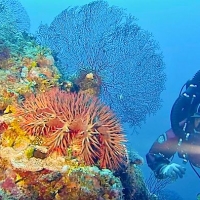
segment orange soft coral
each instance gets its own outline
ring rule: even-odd
[[[77,156],[79,160],[83,161],[88,165],[96,164],[98,160],[101,167],[106,168],[115,169],[119,167],[121,163],[125,162],[125,155],[126,149],[124,145],[125,139],[120,124],[113,113],[110,108],[102,104],[97,98],[81,92],[77,93],[68,93],[64,91],[60,91],[57,87],[49,91],[36,96],[32,96],[25,101],[22,106],[17,106],[16,111],[16,117],[19,117],[21,126],[27,132],[32,135],[42,135],[46,140],[46,144],[49,148],[49,152],[56,151],[66,156],[67,148],[71,147],[73,154]]]

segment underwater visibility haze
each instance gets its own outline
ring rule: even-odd
[[[0,0],[0,137],[0,199],[32,199],[83,200],[87,199],[110,200],[161,200],[187,200],[198,199],[197,195],[200,191],[200,181],[188,163],[186,173],[182,179],[174,181],[170,179],[162,180],[156,179],[147,165],[145,157],[155,139],[170,127],[170,114],[172,105],[178,96],[182,85],[196,73],[199,69],[198,65],[200,57],[199,26],[199,12],[200,4],[195,1],[153,1],[145,0],[121,1],[104,0],[90,1],[66,1]],[[188,182],[194,183],[194,187],[188,190]]]

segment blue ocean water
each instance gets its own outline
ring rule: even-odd
[[[110,6],[115,5],[125,9],[127,13],[129,13],[138,19],[137,24],[143,29],[152,33],[153,37],[159,44],[164,57],[163,59],[166,67],[165,72],[167,76],[166,89],[160,94],[163,101],[161,109],[153,115],[148,116],[145,123],[143,123],[139,129],[137,134],[132,133],[132,129],[128,125],[124,125],[129,141],[140,155],[144,157],[147,152],[158,135],[166,131],[170,126],[170,113],[172,105],[177,97],[182,86],[188,79],[192,78],[195,73],[199,70],[200,56],[200,11],[200,2],[193,0],[189,1],[183,0],[162,0],[164,1],[156,0],[107,0]],[[41,22],[50,24],[54,17],[60,13],[64,8],[83,5],[92,2],[87,0],[77,1],[79,0],[69,0],[49,1],[45,0],[41,1],[37,0],[19,0],[25,8],[31,20],[31,32],[34,34]],[[186,174],[183,179],[178,180],[167,187],[170,189],[177,192],[185,200],[191,200],[196,199],[196,195],[200,192],[200,181],[188,163],[186,166],[187,169]],[[145,162],[142,168],[145,178],[149,178],[150,170]],[[174,161],[181,164],[182,160],[174,157]]]

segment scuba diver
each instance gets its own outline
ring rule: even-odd
[[[176,153],[178,153],[178,156],[183,159],[183,163],[189,163],[199,178],[200,176],[195,168],[195,167],[200,168],[200,69],[194,76],[193,78],[185,83],[180,92],[179,96],[176,100],[172,108],[170,118],[171,124],[171,128],[163,134],[159,136],[150,149],[146,156],[147,163],[154,173],[156,178],[160,179],[169,178],[175,179],[182,178],[185,173],[186,168],[171,161]],[[181,92],[185,86],[185,92]]]

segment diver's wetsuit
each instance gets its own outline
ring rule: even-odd
[[[171,128],[165,133],[161,135],[160,135],[154,143],[149,151],[146,156],[147,163],[150,168],[154,171],[156,177],[159,178],[163,178],[159,173],[159,171],[162,167],[163,166],[170,163],[171,162],[170,160],[176,152],[178,153],[179,157],[187,160],[193,165],[200,168],[200,134],[194,133],[191,134],[188,140],[183,142],[179,146],[179,139],[174,133]]]

